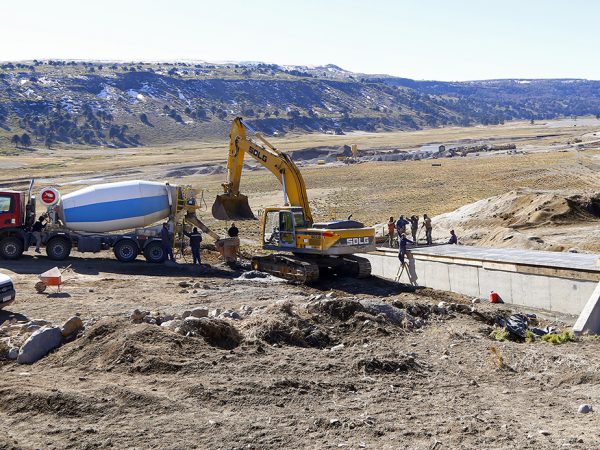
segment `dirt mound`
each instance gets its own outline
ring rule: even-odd
[[[181,333],[187,336],[197,336],[202,337],[212,346],[228,349],[232,349],[238,346],[242,340],[242,336],[232,324],[225,320],[205,317],[201,318],[190,317],[185,320],[181,328]]]
[[[301,347],[313,347],[322,348],[332,344],[332,339],[326,329],[314,323],[311,316],[304,317],[294,310],[292,304],[287,302],[283,302],[272,305],[261,311],[255,313],[241,323],[241,328],[247,338],[251,340],[261,340],[271,344],[283,344]]]
[[[209,346],[203,338],[187,337],[155,325],[143,324],[133,324],[123,319],[107,319],[96,324],[87,331],[83,337],[72,343],[66,345],[39,363],[44,365],[74,367],[87,367],[91,370],[108,371],[121,371],[147,373],[171,373],[178,372],[194,362],[195,356],[206,351]]]
[[[572,194],[568,195],[563,192],[521,189],[481,200],[464,206],[452,212],[433,217],[435,238],[442,239],[447,238],[451,229],[455,229],[462,243],[473,245],[528,248],[561,251],[580,246],[586,249],[586,244],[593,240],[591,234],[598,225],[600,218],[600,193],[582,194]],[[556,227],[561,227],[562,233],[556,233]],[[561,239],[554,238],[558,234],[563,235]]]

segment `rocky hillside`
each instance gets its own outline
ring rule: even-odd
[[[34,61],[25,63],[5,63],[0,66],[0,149],[14,145],[51,146],[57,143],[100,145],[122,147],[200,139],[226,135],[230,120],[237,115],[245,116],[264,132],[274,134],[296,131],[342,133],[352,130],[374,131],[400,129],[414,129],[447,125],[495,124],[512,119],[540,119],[600,113],[600,82],[583,80],[501,80],[454,83],[410,80],[402,78],[356,74],[332,65],[320,67],[294,67],[254,63],[220,64],[198,63],[112,63],[69,61]]]

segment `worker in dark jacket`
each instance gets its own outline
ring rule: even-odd
[[[44,222],[45,222],[45,218],[44,216],[40,216],[37,221],[36,221],[32,227],[32,233],[36,240],[36,245],[35,252],[37,253],[41,253],[40,248],[40,246],[42,242],[42,233],[46,225]]]
[[[202,241],[202,235],[195,226],[190,234],[184,231],[185,235],[189,238],[190,246],[193,258],[193,264],[201,264],[201,254],[200,245]]]
[[[164,222],[161,231],[161,237],[164,259],[169,261],[175,262],[175,258],[173,254],[173,251],[171,243],[171,239],[167,222]]]
[[[410,223],[409,221],[405,219],[403,215],[400,215],[399,219],[397,220],[395,225],[398,236],[398,239],[400,239],[402,234],[406,234],[406,226]]]
[[[228,233],[229,237],[238,237],[239,233],[239,229],[235,226],[235,223],[232,223],[230,228],[228,229]]]
[[[448,242],[448,244],[457,244],[457,237],[454,230],[451,230],[450,233],[450,238]]]
[[[404,233],[400,235],[399,244],[399,250],[398,257],[401,263],[401,265],[404,265],[405,258],[406,252],[407,243],[414,244],[414,242],[408,239]]]
[[[412,238],[415,243],[417,243],[417,239],[419,220],[419,216],[415,215],[412,215],[409,220],[410,221]]]

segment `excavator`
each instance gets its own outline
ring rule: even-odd
[[[247,220],[256,219],[248,203],[248,197],[239,191],[245,155],[248,154],[276,176],[283,188],[284,206],[265,208],[261,215],[261,239],[263,249],[276,252],[265,256],[253,256],[251,263],[253,269],[273,274],[283,278],[301,283],[312,283],[325,273],[364,278],[371,276],[370,261],[355,254],[375,250],[375,230],[351,219],[314,223],[304,180],[299,169],[290,156],[276,148],[239,116],[233,122],[231,130],[227,168],[227,181],[223,183],[224,193],[217,196],[212,208],[213,217],[219,220]]]

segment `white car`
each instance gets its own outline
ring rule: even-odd
[[[9,305],[15,300],[16,294],[12,280],[10,277],[4,274],[0,273],[0,309]]]

